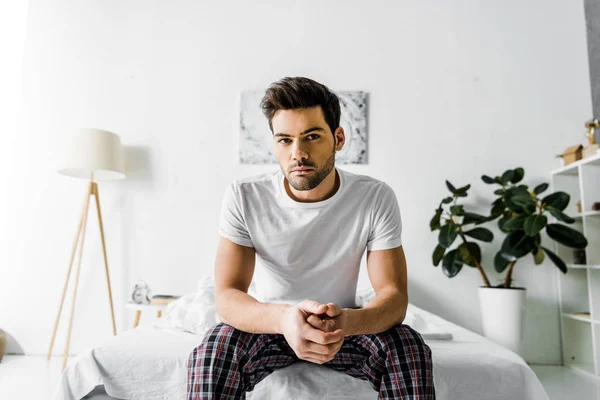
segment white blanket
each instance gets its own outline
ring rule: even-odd
[[[185,399],[188,356],[194,347],[200,344],[202,338],[197,335],[176,330],[151,327],[140,327],[112,337],[103,344],[71,360],[64,372],[53,396],[53,400],[79,400],[99,385],[104,385],[107,393],[114,397],[124,399],[167,400]],[[432,350],[434,366],[434,381],[438,400],[502,400],[509,399],[532,400],[548,400],[546,393],[534,373],[520,356],[476,334],[410,304],[408,310],[453,335],[453,340],[425,340]],[[276,371],[257,384],[254,390],[248,393],[248,400],[281,399],[312,400],[317,399],[345,399],[360,400],[377,399],[377,394],[367,381],[356,379],[326,367],[306,362],[300,362]]]

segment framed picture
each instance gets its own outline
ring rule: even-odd
[[[239,158],[241,164],[276,164],[277,160],[274,154],[272,136],[267,120],[260,107],[260,103],[264,94],[265,90],[249,90],[241,92],[240,105],[240,135]],[[336,154],[336,164],[367,164],[368,145],[367,126],[367,93],[363,91],[342,91],[335,93],[339,96],[341,112],[340,124],[344,130],[346,138],[346,142],[343,149]]]

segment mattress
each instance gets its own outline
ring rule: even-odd
[[[78,400],[84,398],[94,400],[117,399],[185,399],[187,368],[187,358],[192,349],[201,342],[202,337],[190,333],[153,327],[139,327],[120,334],[72,360],[65,370],[53,396],[53,400]],[[409,311],[419,314],[426,320],[452,334],[452,340],[424,339],[432,350],[436,396],[437,400],[503,400],[508,399],[549,400],[537,376],[519,355],[477,334],[410,304]],[[300,400],[331,399],[375,400],[378,396],[367,381],[357,379],[320,365],[301,361],[274,372],[256,385],[255,389],[247,394],[247,399],[252,400],[279,398],[292,398]]]

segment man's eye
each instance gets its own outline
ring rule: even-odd
[[[306,137],[310,140],[315,140],[320,137],[318,136],[320,135],[315,134],[311,134]]]
[[[289,139],[283,138],[284,139],[280,139],[279,142],[280,143],[288,143],[289,141]]]

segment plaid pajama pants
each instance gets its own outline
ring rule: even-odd
[[[254,334],[241,331],[229,325],[220,323],[207,331],[200,345],[193,350],[189,357],[188,365],[187,400],[215,400],[246,399],[245,393],[254,389],[255,385],[275,370],[282,368],[300,360],[281,334]],[[343,345],[333,360],[321,364],[359,379],[368,380],[381,399],[435,400],[432,365],[431,350],[424,342],[420,334],[408,326],[399,324],[384,332],[376,334],[349,336],[345,337]]]

